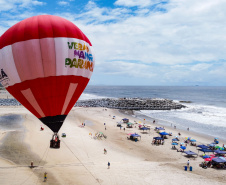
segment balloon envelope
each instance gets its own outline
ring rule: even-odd
[[[94,59],[92,51],[92,46],[89,40],[80,29],[71,22],[60,17],[49,15],[41,15],[26,19],[16,24],[7,30],[0,38],[0,70],[1,68],[0,80],[1,84],[23,105],[54,132],[58,132],[69,112],[76,102],[87,85],[93,72],[94,64]]]

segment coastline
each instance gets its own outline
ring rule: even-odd
[[[22,133],[23,137],[17,141],[11,136],[9,136],[14,145],[10,145],[12,148],[6,148],[5,152],[10,152],[16,146],[18,142],[22,142],[25,147],[19,147],[17,155],[14,156],[16,163],[9,163],[0,158],[0,175],[0,179],[3,184],[32,184],[43,184],[43,174],[46,170],[49,178],[45,184],[101,184],[106,185],[123,184],[141,184],[143,185],[160,183],[163,184],[190,184],[190,183],[199,185],[204,183],[208,185],[217,184],[221,185],[225,183],[225,171],[209,168],[206,170],[197,166],[204,160],[200,157],[190,160],[193,167],[193,171],[184,171],[184,167],[188,159],[182,153],[171,149],[171,139],[180,131],[183,137],[191,136],[199,142],[205,144],[212,142],[213,138],[198,136],[191,132],[165,127],[167,132],[172,132],[174,135],[165,140],[165,144],[160,146],[151,145],[152,138],[159,135],[154,131],[154,127],[161,124],[154,124],[148,121],[145,123],[151,126],[151,131],[144,135],[138,128],[138,127],[124,130],[117,127],[117,123],[126,117],[133,121],[140,122],[144,121],[135,117],[130,114],[125,114],[115,109],[91,108],[77,107],[72,109],[60,131],[59,134],[66,133],[68,137],[64,138],[60,137],[61,141],[61,147],[59,150],[53,149],[49,149],[49,141],[52,136],[52,132],[44,125],[44,131],[40,131],[40,121],[35,117],[31,113],[22,107],[0,107],[0,115],[6,115],[10,113],[22,115],[24,119]],[[128,133],[136,132],[141,135],[141,140],[137,142],[127,140]],[[107,135],[107,139],[96,140],[90,137],[90,133],[94,134],[98,132],[102,132]],[[29,165],[33,159],[35,168],[30,168]],[[107,164],[108,160],[111,164],[111,169],[107,169]],[[188,146],[192,151],[196,151],[196,147]],[[31,156],[24,160],[20,156]],[[107,155],[102,151],[105,147],[107,150]],[[86,127],[80,127],[82,123],[86,123]],[[4,142],[4,137],[1,137],[0,143]],[[203,155],[199,151],[198,155]],[[220,139],[220,145],[223,143]]]

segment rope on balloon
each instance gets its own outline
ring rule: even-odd
[[[46,154],[46,156],[45,160],[47,158],[49,150],[47,149],[49,149],[49,145],[47,145],[47,147],[41,159],[39,160],[38,165],[38,167],[43,160],[45,156]],[[29,175],[27,179],[26,179],[20,184],[22,185],[23,184],[31,178],[34,174],[37,169],[33,169],[35,170],[32,170],[31,175]],[[38,177],[36,184],[37,184],[39,179]],[[44,168],[44,165],[43,166]]]
[[[82,162],[75,154],[65,142],[66,141],[62,141],[69,150],[74,156],[82,165],[90,174],[96,181],[99,185],[100,183],[98,180],[88,169]]]

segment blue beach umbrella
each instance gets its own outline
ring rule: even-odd
[[[177,145],[179,144],[174,142],[172,143],[170,144],[172,145]]]
[[[208,155],[204,155],[203,158],[203,159],[212,157]]]
[[[169,135],[169,133],[163,132],[158,133],[161,135]]]
[[[190,139],[191,142],[196,142],[196,140],[194,139]]]
[[[179,147],[183,150],[185,150],[187,148],[184,146]]]

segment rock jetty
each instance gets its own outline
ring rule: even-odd
[[[75,107],[101,107],[117,109],[128,110],[164,110],[179,109],[187,107],[183,105],[175,102],[173,100],[163,99],[133,98],[123,98],[115,99],[106,98],[102,99],[98,99],[84,100],[79,100],[75,105]],[[21,106],[21,104],[15,99],[0,99],[0,106]]]
[[[187,107],[183,105],[175,102],[173,100],[163,99],[158,99],[138,98],[123,98],[115,99],[105,98],[103,99],[97,99],[78,101],[75,105],[75,106],[90,107],[101,107],[118,109],[129,110],[164,110],[179,109]]]

